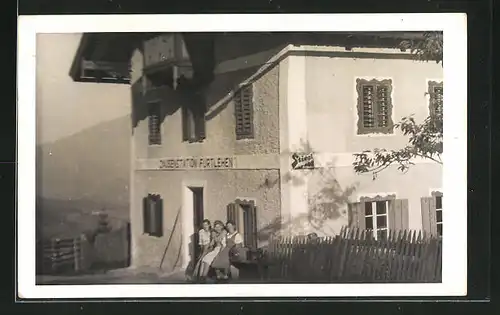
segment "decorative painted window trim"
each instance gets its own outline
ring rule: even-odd
[[[234,203],[244,205],[249,205],[256,206],[256,199],[252,198],[238,197],[234,200]]]
[[[359,202],[369,202],[378,201],[395,200],[396,198],[396,193],[376,193],[374,194],[364,194],[358,197]]]
[[[356,135],[366,135],[377,134],[390,135],[394,134],[393,128],[394,124],[393,119],[393,111],[392,94],[393,90],[392,83],[392,79],[381,79],[383,80],[373,79],[370,80],[361,78],[357,78],[356,81],[357,105],[357,126]],[[364,101],[363,88],[367,86],[373,86],[373,91],[372,106],[371,110],[373,114],[373,127],[368,127],[364,125]],[[387,126],[378,126],[380,118],[378,112],[379,111],[377,97],[378,99],[378,90],[381,86],[385,87],[387,91],[386,109],[387,113]]]
[[[249,83],[244,85],[239,85],[234,89],[233,94],[234,111],[235,123],[235,130],[236,140],[254,140],[255,136],[254,119],[254,87],[253,83]],[[241,93],[248,93],[251,95],[247,96],[249,100],[248,108],[244,108],[243,99],[245,97]],[[245,130],[245,120],[249,120],[249,125],[247,130]],[[243,125],[239,126],[238,121],[240,118]]]
[[[436,110],[434,102],[434,97],[436,93],[434,89],[439,88],[443,89],[443,81],[437,81],[431,80],[429,81],[428,82],[428,90],[429,100],[428,105],[429,115],[431,116],[436,114]],[[443,111],[443,105],[445,104],[441,104],[441,114]]]
[[[443,197],[443,193],[441,191],[437,190],[433,190],[432,192],[431,190],[431,196],[434,197]]]

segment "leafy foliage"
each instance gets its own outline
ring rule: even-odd
[[[414,164],[413,160],[416,158],[423,158],[442,164],[441,155],[443,151],[443,115],[438,113],[428,116],[422,123],[417,123],[412,116],[405,117],[398,123],[393,126],[393,129],[401,131],[403,135],[408,136],[408,144],[402,148],[397,150],[390,150],[377,148],[373,150],[365,150],[360,153],[355,153],[353,165],[356,173],[372,173],[374,180],[380,172],[392,165],[397,165],[398,170],[405,172]],[[401,47],[409,50],[418,60],[425,61],[435,61],[442,64],[442,56],[443,42],[442,33],[438,32],[425,32],[423,40],[416,41],[405,41],[401,43]]]
[[[425,32],[423,35],[423,39],[417,40],[406,40],[401,42],[400,47],[402,49],[408,50],[418,59],[422,61],[434,61],[442,64],[443,60],[443,37],[442,32]]]

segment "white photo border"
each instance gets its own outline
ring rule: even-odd
[[[465,13],[435,13],[427,14],[264,14],[150,15],[76,15],[46,16],[20,16],[18,22],[18,83],[17,132],[18,137],[17,166],[17,206],[17,280],[18,297],[23,299],[66,298],[135,298],[240,297],[355,297],[408,296],[464,296],[467,292],[467,232],[467,189],[467,17]],[[136,285],[35,285],[35,183],[36,103],[36,33],[130,32],[155,32],[230,31],[234,32],[277,31],[441,31],[444,37],[443,67],[445,84],[444,95],[444,151],[449,160],[443,156],[443,187],[446,194],[446,210],[443,214],[446,225],[446,237],[443,241],[443,254],[442,283],[422,284],[243,284],[198,285],[166,284]]]

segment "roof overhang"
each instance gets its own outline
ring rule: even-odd
[[[134,48],[138,43],[139,35],[143,36],[145,34],[137,33],[84,33],[81,39],[70,69],[70,75],[73,80],[79,82],[97,82],[126,84],[130,83],[130,59]]]
[[[100,82],[130,84],[130,60],[134,49],[140,45],[143,40],[159,35],[161,33],[84,33],[71,67],[70,74],[74,81],[83,82]],[[325,33],[298,33],[289,37],[284,41],[297,44],[308,42],[312,44],[331,43],[343,43],[347,48],[360,46],[395,47],[403,40],[417,41],[424,39],[424,32],[334,32],[325,37]],[[193,78],[196,84],[203,85],[213,80],[215,65],[215,57],[214,40],[215,36],[223,36],[230,33],[183,33],[182,37],[194,72]]]
[[[79,82],[89,82],[122,83],[126,84],[130,83],[130,60],[134,49],[140,45],[142,41],[160,34],[161,33],[83,33],[81,40],[70,70],[70,75],[73,80]],[[212,79],[215,66],[213,36],[209,33],[183,33],[182,35],[194,73],[194,78],[197,84],[203,85]]]

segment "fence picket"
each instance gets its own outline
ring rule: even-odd
[[[279,278],[283,280],[325,282],[417,282],[440,281],[442,271],[442,242],[434,238],[426,238],[422,231],[396,230],[389,230],[386,238],[375,240],[370,230],[364,230],[343,227],[338,235],[334,237],[326,237],[318,239],[313,244],[302,236],[273,238],[269,247],[269,258],[273,265],[270,269],[270,279]]]

